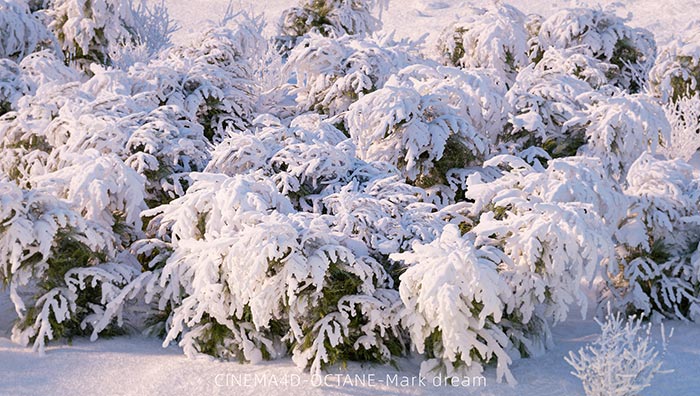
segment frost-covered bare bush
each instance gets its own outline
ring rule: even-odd
[[[391,78],[383,88],[364,96],[351,106],[346,118],[350,135],[356,147],[358,158],[369,161],[384,161],[398,167],[407,179],[423,186],[446,184],[445,174],[450,169],[479,164],[489,152],[491,143],[495,141],[505,122],[503,115],[503,86],[496,83],[492,75],[483,71],[464,71],[453,68],[436,68],[425,65],[408,66]]]
[[[259,173],[233,177],[213,174],[193,175],[195,182],[185,196],[146,214],[155,216],[150,225],[152,232],[172,246],[173,252],[159,271],[160,283],[159,304],[173,306],[165,344],[178,338],[187,355],[202,353],[254,362],[291,352],[296,363],[315,372],[328,365],[344,360],[386,360],[403,350],[396,312],[399,306],[398,293],[392,289],[392,279],[382,265],[369,255],[365,245],[333,229],[333,217],[296,212],[289,201],[272,182]]]
[[[670,138],[671,128],[662,108],[653,97],[642,94],[620,94],[596,102],[586,110],[585,114],[578,118],[571,119],[571,123],[585,125],[585,132],[586,144],[579,149],[580,153],[587,155],[597,156],[602,159],[612,177],[618,180],[623,180],[631,164],[644,152],[655,154],[663,143]]]
[[[501,140],[511,152],[517,152],[532,146],[541,146],[554,157],[561,157],[575,155],[578,149],[585,141],[585,124],[571,121],[583,115],[587,106],[596,101],[600,95],[594,92],[588,83],[574,76],[556,70],[549,70],[545,67],[531,65],[519,73],[513,86],[506,95],[509,113],[509,128],[502,135]]]
[[[0,58],[8,58],[18,62],[28,55],[36,51],[46,48],[54,48],[53,38],[47,29],[42,23],[40,19],[33,15],[25,1],[3,0],[0,3]]]
[[[700,93],[688,98],[684,97],[678,98],[675,102],[667,103],[664,107],[664,113],[671,126],[670,138],[664,140],[658,150],[668,158],[677,158],[690,161],[693,156],[700,148]]]
[[[501,82],[509,86],[514,82],[517,72],[530,63],[528,56],[530,47],[528,43],[529,35],[525,25],[526,17],[523,13],[510,5],[500,4],[490,9],[470,8],[467,15],[446,28],[439,36],[437,44],[438,57],[443,64],[465,68],[493,68]]]
[[[605,298],[612,299],[612,303],[630,312],[640,312],[646,315],[657,314],[680,319],[696,319],[700,317],[700,301],[697,296],[698,280],[698,262],[697,247],[700,240],[700,229],[697,214],[700,210],[700,195],[697,177],[690,165],[681,160],[659,160],[645,152],[632,165],[627,176],[626,194],[631,197],[630,218],[625,221],[617,233],[619,239],[618,254],[620,258],[620,267],[609,268],[608,290],[604,294]]]
[[[381,9],[387,7],[388,0],[300,0],[299,5],[285,10],[280,17],[278,25],[278,35],[276,39],[276,45],[281,51],[285,52],[295,47],[303,36],[309,33],[316,33],[326,37],[337,38],[344,35],[363,35],[378,31],[381,27],[381,21],[372,14],[375,8]]]
[[[700,91],[700,23],[696,22],[683,30],[679,37],[663,47],[650,73],[649,80],[651,91],[665,102],[671,101],[675,102],[681,98],[693,96]]]
[[[656,44],[652,34],[645,29],[628,27],[625,20],[610,13],[599,9],[573,8],[559,11],[543,21],[539,29],[538,40],[540,51],[544,51],[551,47],[562,49],[571,49],[614,66],[608,69],[610,82],[615,85],[632,93],[640,92],[646,83],[648,73],[654,62],[656,55]]]
[[[406,41],[396,42],[390,36],[386,37],[373,36],[368,38],[360,38],[349,36],[342,36],[338,38],[328,38],[315,34],[311,34],[292,50],[285,66],[286,71],[294,76],[295,82],[290,93],[296,96],[297,111],[313,111],[333,116],[346,111],[350,105],[366,94],[383,87],[390,76],[411,63],[416,62],[419,58],[413,47],[414,43]]]
[[[139,0],[138,6],[133,0],[129,0],[132,11],[133,29],[131,40],[123,40],[111,43],[107,50],[112,65],[121,69],[125,69],[138,62],[146,62],[157,56],[159,52],[171,45],[171,35],[180,28],[170,16],[164,1],[150,5],[143,0]]]
[[[630,317],[626,320],[619,314],[612,314],[609,310],[604,323],[596,319],[601,329],[601,335],[590,344],[580,349],[576,355],[572,350],[564,359],[576,370],[572,374],[581,380],[586,396],[634,396],[651,385],[652,380],[656,374],[667,373],[661,370],[663,355],[666,349],[666,335],[662,326],[661,331],[663,339],[662,351],[658,351],[651,338],[651,323],[643,327],[641,318]]]
[[[13,182],[0,181],[0,274],[3,286],[9,288],[11,298],[19,318],[12,330],[12,340],[25,345],[32,343],[34,349],[42,352],[47,341],[58,338],[85,334],[91,322],[91,315],[110,291],[111,280],[119,286],[119,280],[114,278],[100,287],[97,283],[73,282],[73,275],[84,279],[89,271],[96,271],[99,266],[115,254],[115,243],[111,230],[94,222],[87,221],[67,205],[51,195],[40,192],[19,189]]]
[[[428,359],[421,365],[421,375],[440,375],[442,370],[447,376],[480,375],[483,370],[483,362],[494,362],[498,365],[497,379],[515,383],[514,378],[508,368],[512,358],[508,355],[509,339],[499,325],[511,296],[511,290],[499,273],[499,264],[505,260],[503,251],[490,247],[478,249],[472,235],[462,236],[457,225],[447,225],[438,239],[429,244],[415,243],[411,250],[404,253],[393,254],[392,258],[403,261],[409,268],[401,275],[400,294],[405,307],[402,312],[402,323],[408,330],[415,349]]]

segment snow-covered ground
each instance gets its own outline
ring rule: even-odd
[[[596,337],[599,327],[592,321],[569,321],[555,328],[556,347],[542,357],[519,360],[512,365],[512,372],[520,383],[515,386],[494,383],[494,372],[487,370],[485,386],[435,386],[428,379],[424,386],[418,383],[419,362],[406,359],[398,361],[399,371],[389,366],[350,364],[346,370],[337,370],[321,378],[300,372],[290,359],[250,365],[204,359],[192,360],[185,357],[177,347],[162,348],[159,340],[137,336],[102,339],[94,343],[84,340],[75,340],[72,345],[55,345],[48,348],[44,357],[10,342],[7,338],[0,338],[0,395],[72,395],[76,394],[109,395],[316,395],[463,395],[467,394],[507,396],[512,395],[584,395],[580,382],[569,373],[570,367],[562,360],[569,350],[576,350]],[[676,327],[666,354],[664,368],[674,372],[654,377],[653,386],[645,391],[644,395],[695,395],[700,389],[700,377],[696,375],[700,364],[700,325],[673,322],[666,325]],[[402,381],[416,381],[414,386],[402,385]],[[255,381],[267,381],[265,385],[254,385]],[[656,326],[653,331],[658,340],[659,330]]]
[[[672,36],[692,21],[700,18],[700,0],[674,0],[668,1],[646,0],[622,0],[618,1],[574,0],[567,1],[545,0],[527,0],[510,2],[525,13],[536,13],[546,17],[563,8],[574,7],[600,7],[615,11],[618,15],[631,18],[630,25],[636,27],[643,27],[653,32],[659,43],[667,42]],[[398,37],[406,37],[417,38],[427,33],[436,33],[461,14],[464,7],[489,5],[494,0],[390,0],[388,10],[383,11],[382,18],[385,31],[395,31]],[[207,22],[220,20],[230,0],[165,0],[171,15],[182,27],[174,36],[176,42],[187,42],[195,39],[203,24]],[[279,16],[283,10],[297,3],[293,0],[233,0],[232,4],[234,8],[264,15],[268,23],[268,32],[272,32]]]
[[[442,394],[521,395],[583,395],[580,382],[569,373],[571,369],[562,358],[571,350],[576,350],[596,337],[598,326],[591,320],[571,320],[554,328],[555,347],[544,356],[516,361],[511,369],[519,384],[515,387],[495,383],[495,371],[486,371],[486,387],[434,387],[429,382],[425,385],[402,386],[401,380],[418,381],[419,362],[406,359],[398,362],[399,371],[389,366],[350,364],[347,369],[321,379],[321,386],[314,386],[319,380],[299,371],[289,358],[251,366],[210,359],[189,360],[176,345],[162,349],[160,340],[138,336],[101,339],[93,343],[83,339],[74,340],[72,345],[54,344],[41,356],[9,342],[7,331],[14,316],[7,295],[2,293],[0,297],[0,395],[70,395],[74,394],[115,395],[169,395],[220,394],[233,395],[276,394],[295,395]],[[645,391],[645,395],[692,395],[700,393],[700,343],[700,325],[670,321],[666,326],[676,328],[665,357],[664,368],[675,372],[656,377],[651,388]],[[415,38],[427,33],[438,32],[467,5],[481,5],[482,1],[436,0],[393,0],[383,16],[386,31],[396,31],[397,37],[407,36]],[[623,0],[602,6],[612,8],[620,15],[632,14],[630,25],[651,29],[660,43],[666,42],[678,31],[695,19],[700,19],[700,0],[679,0],[664,2],[653,0]],[[193,41],[205,20],[218,20],[223,13],[229,0],[166,0],[170,13],[182,28],[174,37],[177,42]],[[233,3],[236,8],[264,14],[272,27],[282,10],[295,4],[293,0],[241,0]],[[582,5],[593,6],[597,1],[558,1],[536,0],[515,4],[524,11],[548,15],[563,7]],[[266,381],[267,385],[252,385],[257,381]],[[397,380],[400,384],[387,384],[387,380]],[[658,340],[659,329],[655,327],[655,336]]]

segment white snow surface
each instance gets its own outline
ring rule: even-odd
[[[667,1],[649,0],[560,0],[527,0],[508,2],[525,13],[535,13],[547,17],[564,8],[577,7],[600,7],[614,12],[621,17],[629,17],[631,26],[645,28],[653,32],[658,44],[666,43],[675,34],[681,32],[686,25],[700,18],[700,0],[671,0]],[[385,32],[396,31],[396,38],[403,37],[417,38],[425,34],[436,35],[448,24],[463,14],[465,8],[471,6],[482,7],[493,3],[495,0],[390,0],[388,10],[383,10],[381,17]],[[297,4],[296,0],[165,0],[171,16],[178,22],[181,28],[174,36],[174,41],[181,43],[190,42],[196,38],[203,25],[209,21],[219,21],[230,1],[235,10],[241,10],[263,15],[268,23],[268,33],[273,33],[281,11]]]
[[[256,365],[222,362],[207,358],[191,360],[184,356],[177,346],[162,348],[159,339],[137,336],[102,339],[92,343],[85,339],[75,340],[72,345],[58,344],[47,347],[45,357],[0,337],[0,395],[156,395],[374,395],[491,395],[495,396],[524,395],[584,395],[579,381],[570,374],[571,368],[563,361],[569,350],[576,350],[597,337],[600,328],[592,321],[571,320],[555,327],[553,334],[557,345],[542,357],[524,359],[514,362],[511,369],[520,384],[512,386],[494,381],[495,369],[485,371],[486,385],[481,387],[434,385],[427,379],[425,386],[418,384],[419,360],[402,359],[397,362],[399,370],[390,366],[349,363],[347,369],[337,369],[319,379],[300,372],[290,358]],[[675,331],[665,356],[663,368],[674,372],[655,377],[644,395],[695,395],[700,388],[700,378],[697,374],[700,346],[696,341],[700,335],[700,325],[671,321],[666,328],[673,326]],[[244,381],[254,382],[256,378],[267,381],[266,385],[246,385]],[[660,328],[656,325],[653,330],[654,338],[660,343]],[[417,382],[415,386],[402,386],[400,382],[404,379]],[[387,383],[395,378],[399,380],[399,385]],[[374,379],[372,385],[368,378],[371,373]],[[281,383],[286,379],[290,382],[286,386]]]
[[[571,368],[563,359],[571,350],[575,351],[599,335],[599,326],[592,320],[571,319],[553,328],[554,347],[545,356],[518,360],[510,367],[519,384],[515,386],[495,383],[495,368],[486,370],[486,387],[444,386],[434,387],[428,379],[426,385],[407,386],[388,384],[386,380],[396,378],[418,381],[420,360],[408,358],[397,361],[397,367],[350,363],[347,368],[337,368],[324,378],[322,386],[314,386],[315,379],[299,370],[289,358],[253,365],[218,361],[210,358],[188,359],[176,345],[163,349],[159,339],[135,335],[89,342],[86,338],[73,340],[72,344],[52,343],[43,356],[10,342],[8,333],[15,315],[7,293],[0,291],[0,395],[70,395],[81,394],[104,395],[278,395],[368,395],[372,394],[407,395],[439,394],[520,395],[583,395],[581,384],[570,372]],[[526,13],[537,13],[547,17],[562,8],[580,6],[601,7],[630,18],[630,26],[647,28],[653,32],[659,45],[667,42],[693,20],[700,20],[700,0],[627,0],[602,2],[585,0],[570,1],[535,0],[512,3]],[[676,328],[665,355],[663,368],[674,372],[655,377],[645,395],[694,395],[700,393],[700,343],[700,326],[692,323],[666,322],[666,328]],[[450,22],[459,16],[463,7],[485,5],[492,1],[430,0],[392,0],[382,16],[385,31],[396,31],[396,37],[416,38],[430,33],[429,41]],[[229,0],[165,0],[171,15],[182,27],[174,36],[174,42],[184,43],[194,39],[207,21],[216,21],[223,15]],[[268,23],[268,33],[273,33],[278,17],[283,10],[296,4],[293,0],[240,0],[231,2],[234,8],[264,15]],[[267,385],[236,384],[237,381],[266,380]],[[660,330],[657,324],[652,331],[660,346]],[[280,384],[284,380],[301,382],[287,385]],[[374,380],[370,385],[367,380],[371,373]]]

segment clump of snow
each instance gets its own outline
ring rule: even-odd
[[[446,28],[439,36],[436,50],[440,61],[444,64],[466,68],[488,68],[493,69],[501,82],[509,86],[513,83],[518,71],[529,64],[529,54],[530,50],[529,41],[530,37],[525,25],[526,17],[521,11],[509,5],[498,3],[489,9],[470,8],[467,15]]]

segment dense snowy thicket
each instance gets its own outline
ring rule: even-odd
[[[291,355],[296,364],[315,372],[347,360],[386,362],[413,351],[424,356],[423,374],[476,375],[492,364],[500,381],[516,382],[508,368],[513,359],[544,353],[550,342],[550,329],[574,310],[586,313],[590,288],[599,301],[625,313],[692,320],[700,319],[700,177],[688,162],[700,146],[698,31],[692,30],[658,52],[651,33],[627,26],[625,20],[601,10],[567,9],[545,19],[499,3],[488,9],[472,9],[442,33],[434,47],[381,34],[377,15],[386,2],[369,0],[307,1],[283,13],[276,37],[264,37],[261,20],[228,11],[220,24],[205,29],[196,44],[171,47],[167,38],[173,27],[162,5],[150,8],[124,0],[60,0],[35,8],[23,0],[0,0],[0,275],[19,316],[12,339],[41,351],[51,339],[145,329],[181,346],[189,357],[200,353],[251,362]]]

